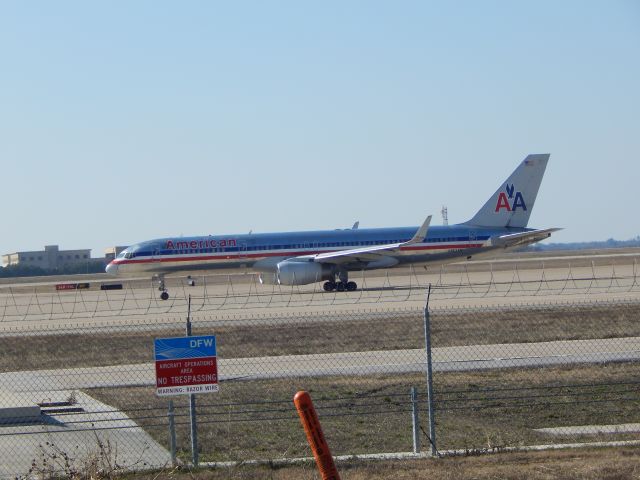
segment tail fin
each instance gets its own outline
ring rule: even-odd
[[[490,198],[471,220],[464,223],[468,225],[490,227],[526,227],[545,171],[550,154],[532,154],[527,156],[511,175]]]

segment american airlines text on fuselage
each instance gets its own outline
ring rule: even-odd
[[[194,240],[188,241],[176,240],[175,242],[172,240],[167,240],[165,248],[168,250],[179,250],[200,249],[224,247],[233,247],[237,246],[237,240],[232,238],[233,239],[223,239],[215,240],[217,239]]]

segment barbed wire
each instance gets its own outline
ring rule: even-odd
[[[639,403],[640,398],[624,396],[621,394],[636,393],[640,389],[634,388],[599,393],[612,398],[592,399],[580,399],[588,394],[584,392],[566,393],[551,393],[539,395],[445,399],[438,398],[441,394],[450,392],[439,392],[434,402],[440,411],[499,409],[515,409],[554,405],[594,404],[601,403],[622,402]],[[199,406],[199,415],[205,418],[204,423],[228,423],[252,421],[274,421],[297,418],[292,406],[292,399],[254,402],[202,403]],[[409,413],[411,402],[407,393],[387,393],[378,395],[343,397],[330,399],[318,398],[316,408],[324,417],[355,416],[366,416],[384,414]],[[113,409],[96,412],[60,412],[55,415],[71,417],[90,414],[103,417],[79,420],[65,420],[65,425],[92,425],[110,422],[155,420],[168,417],[166,408],[125,406],[120,410]],[[608,387],[613,386],[638,385],[640,382],[608,382],[588,385],[582,384],[569,384],[553,387],[558,388]],[[173,414],[175,418],[188,418],[187,406],[176,406]],[[256,406],[254,405],[281,406],[277,408],[253,409],[232,409],[238,407]],[[568,401],[556,402],[541,400],[572,396],[580,398]],[[527,401],[527,403],[507,403],[495,404],[489,403],[506,400]],[[417,399],[421,409],[426,409],[428,402],[424,399]],[[134,412],[158,412],[154,415],[138,416]],[[207,417],[224,416],[222,420],[206,420]],[[521,391],[530,391],[533,387],[521,387]],[[384,402],[371,402],[372,399],[384,399]],[[284,417],[269,415],[274,414],[289,414]],[[468,403],[468,405],[450,406],[457,403]],[[545,386],[536,389],[543,390],[549,387]],[[358,403],[364,399],[369,400],[364,403]],[[211,411],[213,408],[225,411]],[[249,418],[237,418],[245,415]],[[500,391],[497,389],[485,391]],[[515,389],[500,389],[511,391]],[[128,415],[123,415],[123,409]]]

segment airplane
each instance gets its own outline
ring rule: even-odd
[[[406,265],[437,265],[484,258],[546,239],[559,228],[532,229],[527,226],[550,154],[531,154],[526,157],[471,219],[461,224],[430,227],[431,215],[418,227],[380,228],[360,229],[358,221],[349,229],[296,232],[260,233],[161,238],[138,243],[123,250],[106,268],[108,275],[127,276],[148,272],[158,280],[161,300],[167,300],[169,296],[163,277],[172,272],[205,269],[251,268],[258,273],[262,284],[303,285],[322,282],[325,291],[355,291],[358,285],[349,279],[349,272],[364,270],[385,269]]]

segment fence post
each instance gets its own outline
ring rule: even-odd
[[[317,413],[310,396],[308,392],[304,391],[298,391],[294,397],[294,403],[304,429],[309,444],[311,448],[320,474],[323,480],[341,480],[336,467],[328,445],[325,439]]]
[[[431,289],[431,284],[429,284],[424,312],[424,327],[426,358],[426,373],[427,387],[428,405],[429,427],[429,439],[431,446],[431,456],[437,456],[435,425],[435,411],[433,395],[432,368],[431,335],[430,328],[429,301]]]
[[[174,405],[172,399],[169,402],[168,421],[169,419],[170,446],[170,450],[171,456],[172,466],[177,466],[176,455],[176,435],[175,426],[174,409]]]
[[[191,437],[192,463],[194,467],[198,467],[198,448],[197,431],[196,408],[196,403],[195,394],[189,394],[189,407],[190,413]],[[192,333],[190,317],[191,299],[191,294],[188,297],[188,307],[186,329],[186,336],[188,337],[192,336]]]
[[[413,454],[419,454],[421,448],[419,432],[419,412],[417,396],[417,391],[416,387],[411,387],[412,418],[413,436]]]

